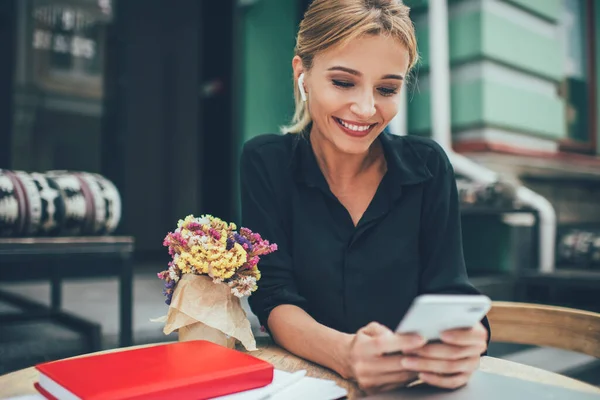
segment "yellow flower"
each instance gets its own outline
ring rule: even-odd
[[[229,280],[237,286],[244,278],[243,292],[249,290],[254,291],[256,287],[256,282],[262,276],[256,265],[250,270],[239,270],[248,260],[247,251],[238,243],[234,243],[232,248],[227,249],[227,240],[229,232],[236,231],[238,227],[233,223],[229,223],[211,215],[204,215],[197,218],[192,215],[188,215],[182,220],[178,220],[178,231],[187,243],[183,245],[174,244],[173,248],[178,255],[174,262],[175,267],[183,273],[189,273],[209,275],[215,282]],[[188,228],[191,223],[200,225],[200,228],[204,234],[197,232],[197,227],[192,231]]]
[[[192,264],[189,255],[190,254],[184,253],[179,256],[179,257],[175,263],[178,268],[183,272],[181,273],[191,273],[191,266]]]

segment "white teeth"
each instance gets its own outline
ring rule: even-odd
[[[337,120],[342,124],[342,125],[348,129],[355,131],[364,131],[368,130],[371,126],[371,125],[362,126],[358,126],[349,124],[344,121],[340,119]]]

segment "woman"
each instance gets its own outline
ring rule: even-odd
[[[416,40],[408,9],[400,0],[314,0],[300,26],[293,66],[295,85],[296,111],[292,124],[282,135],[270,134],[255,137],[245,144],[241,161],[243,224],[279,245],[279,250],[261,260],[259,289],[248,300],[253,311],[277,343],[293,353],[334,370],[347,379],[353,379],[368,392],[383,391],[407,384],[417,378],[438,387],[455,388],[464,385],[477,367],[480,355],[486,351],[489,332],[486,321],[471,329],[447,332],[441,343],[426,343],[418,336],[394,334],[394,330],[416,295],[427,293],[478,293],[468,282],[463,256],[458,198],[452,166],[442,149],[428,138],[391,136],[383,130],[398,112],[400,93],[417,58]]]

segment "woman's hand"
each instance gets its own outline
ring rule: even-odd
[[[471,329],[460,329],[447,331],[442,334],[441,343],[431,343],[408,353],[402,360],[403,368],[420,373],[419,377],[423,382],[434,386],[451,389],[459,388],[467,383],[471,375],[479,366],[480,356],[487,348],[487,339],[488,333],[485,327],[480,323]]]
[[[379,323],[373,322],[358,331],[350,343],[349,352],[349,377],[357,381],[360,388],[368,394],[385,391],[404,386],[417,378],[418,373],[409,370],[402,365],[403,356],[399,352],[414,352],[425,344],[425,340],[417,335],[399,335]]]

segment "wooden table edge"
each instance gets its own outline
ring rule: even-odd
[[[493,357],[486,356],[482,357],[479,370],[532,382],[536,382],[579,391],[600,394],[600,387],[562,375],[534,367]],[[334,380],[339,385],[348,390],[350,399],[360,393],[353,382],[345,380],[334,372],[298,357],[272,344],[266,344],[257,350],[248,353],[271,363],[278,369],[290,372],[301,369],[306,369],[308,376]],[[15,397],[37,393],[33,386],[38,376],[38,371],[32,366],[0,376],[0,399]],[[119,351],[130,350],[168,344],[173,342],[159,342],[122,348],[110,349],[88,354],[79,355],[71,358],[77,358]]]

